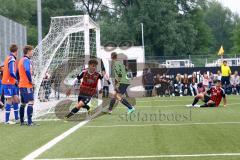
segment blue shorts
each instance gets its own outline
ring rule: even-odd
[[[1,96],[3,91],[2,90],[2,85],[0,83],[0,96]]]
[[[27,103],[34,100],[34,95],[33,88],[20,88],[21,102],[22,103],[26,104]]]
[[[4,97],[6,98],[10,98],[14,96],[18,96],[19,95],[19,91],[17,86],[15,85],[7,85],[3,84],[2,86],[2,90],[4,93]]]

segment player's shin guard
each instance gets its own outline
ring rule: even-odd
[[[21,104],[19,112],[20,116],[20,122],[23,123],[24,123],[24,120],[25,108],[26,105],[25,104]]]
[[[14,112],[15,120],[19,120],[19,104],[17,103],[13,103]]]
[[[132,109],[133,108],[131,104],[124,98],[122,98],[121,103],[127,107],[128,109]]]
[[[28,125],[32,124],[32,120],[33,108],[33,104],[28,104],[27,111]]]
[[[115,103],[116,103],[116,99],[114,98],[112,98],[110,102],[109,109],[110,110],[112,110]]]
[[[79,111],[79,109],[75,107],[75,108],[72,109],[70,113],[65,117],[68,118],[69,118]]]
[[[5,122],[8,122],[10,117],[11,106],[13,105],[6,103],[5,110]]]
[[[193,102],[192,105],[193,106],[197,104],[199,100],[199,98],[195,97]]]

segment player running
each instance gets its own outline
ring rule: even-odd
[[[19,100],[18,96],[17,79],[16,73],[17,69],[16,58],[18,54],[18,49],[17,45],[13,44],[10,47],[10,52],[11,52],[6,58],[4,62],[3,74],[2,83],[3,90],[4,94],[5,99],[6,97],[5,116],[5,124],[14,124],[19,120],[18,111],[18,106]],[[13,122],[9,121],[11,108],[12,104],[14,109],[15,122]]]
[[[124,95],[126,93],[127,89],[130,84],[129,79],[127,76],[127,72],[125,66],[121,62],[117,61],[117,53],[113,52],[111,55],[112,61],[112,67],[111,78],[113,78],[115,82],[114,87],[115,91],[113,93],[113,98],[111,99],[108,111],[109,114],[113,113],[112,112],[113,107],[116,102],[116,100],[120,101],[122,104],[128,108],[128,114],[131,114],[134,110],[135,112],[135,108],[124,98],[121,96]]]
[[[98,80],[102,80],[102,75],[96,71],[96,68],[98,64],[98,61],[94,59],[93,59],[88,62],[88,64],[89,68],[85,70],[81,71],[83,72],[77,76],[77,79],[80,80],[82,79],[82,81],[80,85],[80,92],[78,98],[78,102],[74,108],[72,109],[70,113],[69,113],[65,116],[65,120],[69,119],[71,117],[78,112],[81,108],[86,108],[89,112],[90,108],[88,105],[88,104],[93,96],[96,94],[97,90]]]
[[[191,106],[190,104],[190,107],[218,107],[223,97],[224,105],[225,106],[226,106],[227,100],[226,101],[226,96],[224,91],[221,87],[221,82],[222,81],[218,80],[215,82],[215,86],[211,87],[207,92],[201,93],[199,94],[195,97],[193,102]],[[196,105],[200,99],[201,100],[206,104],[200,105],[202,106],[198,106]]]
[[[34,96],[32,80],[32,66],[30,60],[33,54],[33,47],[29,45],[28,45],[24,47],[23,51],[24,55],[20,60],[18,64],[19,78],[20,78],[19,83],[20,93],[21,97],[20,116],[20,120],[21,126],[25,125],[24,120],[24,118],[25,106],[28,105],[27,108],[27,124],[28,126],[32,126],[36,125],[36,124],[32,122],[32,118],[34,101]]]

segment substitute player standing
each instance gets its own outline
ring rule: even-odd
[[[20,78],[19,83],[20,92],[21,98],[20,115],[20,119],[21,125],[24,125],[24,117],[25,107],[28,103],[27,110],[27,124],[28,126],[32,126],[36,125],[36,124],[32,122],[32,118],[34,101],[34,96],[32,80],[32,66],[30,60],[33,54],[33,47],[29,45],[28,45],[24,47],[23,51],[24,55],[20,60],[18,64],[19,78]]]
[[[221,87],[221,82],[222,81],[218,80],[215,82],[215,86],[212,87],[206,92],[198,94],[194,99],[194,100],[191,106],[193,107],[197,107],[195,105],[197,104],[199,100],[201,100],[206,104],[204,104],[199,107],[218,107],[221,102],[221,101],[223,97],[224,105],[225,106],[226,106],[227,100],[226,101],[226,96],[224,91]]]
[[[83,71],[82,72],[82,73],[77,76],[77,79],[80,80],[82,79],[82,82],[80,86],[80,92],[78,98],[78,102],[75,107],[71,110],[71,112],[66,115],[65,118],[66,120],[78,112],[81,108],[86,108],[89,112],[90,108],[88,105],[92,97],[93,96],[95,95],[97,90],[98,80],[103,78],[101,74],[95,71],[98,64],[97,60],[93,59],[88,62],[88,64],[89,68]]]
[[[125,66],[121,62],[117,61],[117,53],[113,52],[111,55],[112,61],[112,68],[111,76],[114,80],[115,82],[114,86],[115,90],[113,94],[113,97],[110,102],[109,109],[109,114],[113,113],[112,112],[113,107],[116,102],[116,100],[120,101],[122,104],[128,108],[128,114],[129,114],[136,110],[135,109],[126,99],[122,97],[126,92],[128,87],[130,84],[129,80],[127,76],[127,72]]]
[[[18,49],[17,45],[13,44],[10,47],[10,55],[7,56],[4,62],[3,75],[2,82],[2,86],[4,94],[5,99],[6,97],[5,114],[5,124],[14,124],[17,122],[13,122],[9,121],[10,115],[11,107],[13,104],[14,111],[15,121],[18,121],[19,120],[18,111],[18,105],[19,101],[18,94],[18,89],[16,85],[17,83],[17,78],[16,73],[17,67],[16,62],[16,58],[18,54]]]

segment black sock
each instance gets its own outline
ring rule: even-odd
[[[193,102],[192,105],[193,106],[197,104],[199,100],[200,99],[195,97]]]
[[[89,112],[90,108],[88,105],[84,105],[86,106],[83,106],[83,108],[87,109]]]
[[[207,103],[204,104],[199,107],[209,107]]]
[[[75,107],[75,109],[74,107],[71,111],[66,117],[69,118],[79,111],[79,109]]]
[[[25,108],[25,104],[21,104],[19,112],[20,116],[20,122],[23,123],[24,123],[24,118]]]
[[[114,98],[112,98],[110,102],[109,109],[110,110],[112,110],[115,103],[116,103],[116,99]]]
[[[132,105],[124,98],[122,98],[121,103],[127,107],[128,109],[132,109]]]

